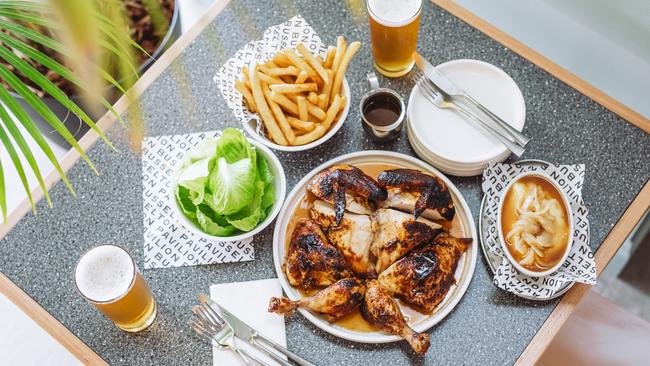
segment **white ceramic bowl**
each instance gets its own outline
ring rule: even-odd
[[[180,208],[175,196],[174,189],[171,189],[171,193],[170,197],[174,215],[177,221],[181,223],[186,229],[198,237],[210,240],[217,240],[225,242],[239,241],[250,238],[268,226],[278,214],[283,204],[286,192],[286,177],[282,166],[279,160],[271,150],[259,142],[248,137],[248,142],[256,148],[267,161],[274,177],[275,200],[269,215],[252,230],[247,232],[237,231],[235,235],[224,237],[211,235],[202,231],[200,227],[187,218]],[[181,159],[178,165],[175,169],[174,177],[178,176],[178,170],[185,159]],[[175,184],[176,179],[174,178],[172,183]]]
[[[286,252],[285,245],[289,234],[287,229],[296,206],[300,204],[306,192],[306,186],[316,173],[332,165],[339,164],[385,164],[420,170],[435,175],[444,181],[448,187],[456,207],[456,212],[463,225],[465,236],[473,239],[472,245],[461,258],[455,273],[456,284],[452,286],[445,297],[432,314],[410,325],[416,332],[424,332],[443,320],[454,308],[459,302],[466,291],[472,278],[476,263],[478,250],[478,238],[470,209],[460,192],[452,182],[436,169],[414,157],[399,153],[384,151],[374,151],[370,150],[351,153],[340,156],[324,163],[314,169],[300,180],[289,194],[275,224],[273,240],[273,257],[276,273],[286,296],[292,300],[297,300],[303,297],[299,290],[290,285],[282,268]],[[352,330],[330,323],[323,318],[300,307],[298,311],[317,327],[335,336],[352,341],[367,343],[383,343],[399,341],[403,339],[380,331],[374,332],[361,332]]]
[[[506,187],[500,200],[497,214],[499,239],[501,247],[507,258],[516,269],[523,274],[532,277],[543,277],[551,274],[561,267],[567,259],[573,243],[573,239],[574,221],[571,208],[568,197],[554,179],[545,173],[537,172],[524,172],[513,178]],[[565,251],[560,261],[554,266],[546,271],[540,272],[532,271],[527,269],[518,263],[514,258],[507,247],[501,221],[503,207],[506,195],[512,187],[514,183],[527,176],[533,176],[541,178],[552,184],[555,189],[559,192],[562,198],[562,203],[566,209],[569,217],[569,228],[568,243]]]
[[[343,93],[346,97],[347,101],[346,105],[338,120],[330,128],[324,136],[308,144],[295,146],[285,146],[276,144],[265,136],[258,133],[256,128],[257,124],[257,120],[252,120],[244,124],[244,128],[248,133],[248,134],[261,143],[266,146],[277,150],[290,152],[303,151],[313,148],[320,145],[330,139],[342,126],[348,115],[351,103],[350,89],[345,77],[343,80]]]

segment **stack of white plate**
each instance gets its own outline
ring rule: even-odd
[[[455,111],[436,107],[426,99],[416,84],[410,95],[407,114],[407,131],[410,143],[417,155],[445,173],[458,176],[472,176],[481,174],[486,164],[506,160],[510,155],[510,151],[493,137],[474,125],[474,123]],[[439,71],[458,86],[512,126],[521,131],[524,125],[526,112],[524,99],[516,83],[502,70],[485,62],[473,60],[453,60],[437,66]]]

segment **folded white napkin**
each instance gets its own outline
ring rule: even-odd
[[[274,296],[282,296],[281,285],[277,279],[260,280],[232,283],[217,284],[210,286],[210,297],[216,302],[260,333],[286,348],[286,336],[284,318],[276,314],[272,314],[267,311],[269,299]],[[213,362],[215,366],[240,366],[244,364],[235,352],[213,348]],[[271,359],[244,341],[236,339],[236,343],[270,364],[275,364]]]

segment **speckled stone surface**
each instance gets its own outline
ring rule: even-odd
[[[50,210],[40,201],[38,215],[28,214],[0,243],[0,269],[109,363],[115,365],[211,365],[212,349],[191,334],[186,323],[197,292],[207,292],[210,284],[274,277],[271,226],[255,238],[256,261],[246,263],[152,270],[143,272],[159,303],[159,318],[149,330],[137,335],[121,332],[77,295],[72,279],[73,266],[81,252],[98,243],[118,243],[127,247],[142,267],[142,246],[143,238],[141,160],[126,147],[124,130],[117,125],[108,135],[121,151],[116,153],[98,142],[87,153],[102,173],[95,177],[83,162],[75,165],[68,174],[78,194],[75,199],[60,182],[50,191],[56,206]],[[596,249],[650,175],[650,137],[543,71],[437,7],[425,2],[418,49],[434,64],[463,57],[484,60],[505,70],[518,83],[526,100],[527,118],[524,132],[534,138],[523,158],[537,158],[556,163],[584,163],[588,169],[583,194],[590,211],[592,249]],[[215,20],[146,91],[142,98],[148,135],[175,134],[224,128],[237,125],[211,78],[225,60],[248,41],[259,38],[264,29],[300,13],[310,22],[326,43],[333,44],[340,33],[364,43],[359,55],[353,61],[347,76],[352,92],[352,107],[346,124],[330,142],[303,153],[278,153],[287,174],[289,190],[306,173],[322,162],[348,152],[370,149],[383,149],[413,154],[405,137],[386,145],[375,145],[364,138],[356,105],[365,88],[364,75],[372,69],[367,23],[362,1],[270,1],[248,2],[233,0]],[[432,348],[425,358],[416,357],[404,342],[379,345],[366,345],[343,341],[318,330],[299,315],[287,320],[288,347],[320,365],[387,365],[410,364],[443,365],[505,365],[516,359],[558,302],[541,303],[522,300],[493,286],[484,259],[479,257],[475,274],[467,293],[452,313],[431,331]],[[480,178],[451,178],[465,197],[476,219],[481,197]],[[413,84],[412,79],[379,80],[407,96]],[[192,96],[183,98],[182,87]],[[345,4],[359,4],[351,10]]]

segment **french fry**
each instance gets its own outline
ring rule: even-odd
[[[322,82],[317,73],[306,61],[297,55],[292,49],[287,49],[282,52],[291,60],[294,65],[301,70],[306,71],[311,79],[315,82]]]
[[[336,54],[336,47],[330,46],[329,45],[327,52],[323,67],[324,66],[327,69],[331,69],[335,54]]]
[[[282,84],[284,83],[281,79],[267,75],[261,72],[257,72],[257,73],[259,80],[263,81],[268,84],[270,85],[277,84]]]
[[[341,95],[340,111],[343,111],[345,108],[347,104],[347,96],[343,95],[342,97]]]
[[[306,83],[304,84],[281,84],[269,85],[272,91],[285,94],[290,93],[299,93],[304,92],[315,91],[319,89],[316,83]]]
[[[295,81],[295,83],[300,84],[304,83],[307,79],[309,76],[309,75],[306,71],[302,70],[301,70]]]
[[[325,69],[322,65],[322,60],[319,61],[307,48],[304,44],[300,43],[295,47],[298,51],[304,58],[307,62],[319,76],[323,81],[323,83],[328,83],[328,77],[327,73]]]
[[[295,145],[304,145],[314,141],[318,139],[324,135],[328,130],[319,124],[311,131],[299,136],[297,136],[294,142]]]
[[[330,97],[330,101],[334,102],[333,101],[334,97],[340,94],[343,79],[348,66],[351,60],[354,55],[359,49],[361,47],[361,43],[357,41],[358,42],[352,42],[347,49],[340,64],[335,73],[334,83],[333,83]]]
[[[299,113],[297,105],[283,94],[271,91],[271,99],[275,102],[279,104],[284,110],[294,115],[298,117]]]
[[[272,59],[268,61],[263,65],[267,68],[279,68],[280,66],[275,63],[273,59]]]
[[[254,100],[253,96],[249,89],[245,86],[244,82],[240,80],[236,80],[235,83],[235,89],[239,91],[241,93],[245,100],[246,104],[250,111],[254,113],[257,111],[257,107]]]
[[[342,60],[347,48],[347,43],[344,37],[340,35],[337,39],[337,44],[335,56],[333,60],[331,69],[336,73]]]
[[[266,100],[279,126],[287,140],[291,146],[294,142],[296,137],[294,132],[282,110],[279,105],[272,100],[270,95],[271,91],[265,83],[262,83],[262,89]]]
[[[325,110],[327,109],[327,105],[329,101],[329,97],[327,94],[323,93],[319,95],[318,96],[318,101],[317,106],[322,109]]]
[[[324,93],[327,97],[327,100],[325,104],[326,105],[321,106],[321,105],[318,106],[325,110],[327,109],[329,105],[331,92],[332,90],[332,86],[334,82],[334,72],[335,71],[327,69],[329,80],[331,80],[331,82],[324,85],[322,92],[323,95]]]
[[[309,102],[315,105],[317,105],[318,101],[318,95],[316,92],[312,91],[310,93],[309,91],[308,98]]]
[[[341,106],[341,102],[342,98],[338,95],[336,95],[332,103],[328,109],[326,114],[326,118],[324,119],[320,125],[327,129],[329,129],[329,128],[337,115],[339,111]]]
[[[315,117],[320,121],[324,120],[326,117],[326,112],[322,109],[317,106],[312,104],[308,101],[307,102],[307,106],[309,113]]]
[[[292,66],[293,65],[290,59],[285,55],[280,52],[278,52],[274,58],[273,57],[273,61],[279,66],[281,67],[285,67]]]
[[[248,68],[247,66],[243,66],[242,68],[243,78],[243,82],[246,87],[250,90],[251,89],[250,82],[248,78]]]
[[[296,129],[304,132],[308,132],[313,130],[316,127],[317,123],[309,121],[304,121],[300,119],[291,116],[287,116],[287,120],[292,127]]]
[[[260,83],[259,75],[263,75],[254,69],[249,69],[249,78],[252,90],[252,93],[260,116],[265,126],[268,133],[272,140],[281,145],[288,145],[288,142],[276,122],[266,102]]]
[[[263,66],[259,69],[267,75],[275,77],[281,76],[285,76],[289,75],[294,76],[298,76],[300,70],[298,70],[295,66],[291,66],[284,68],[274,67],[270,67]]]
[[[304,96],[298,96],[297,99],[297,103],[299,115],[300,120],[307,120],[308,116],[308,112],[307,101]]]

